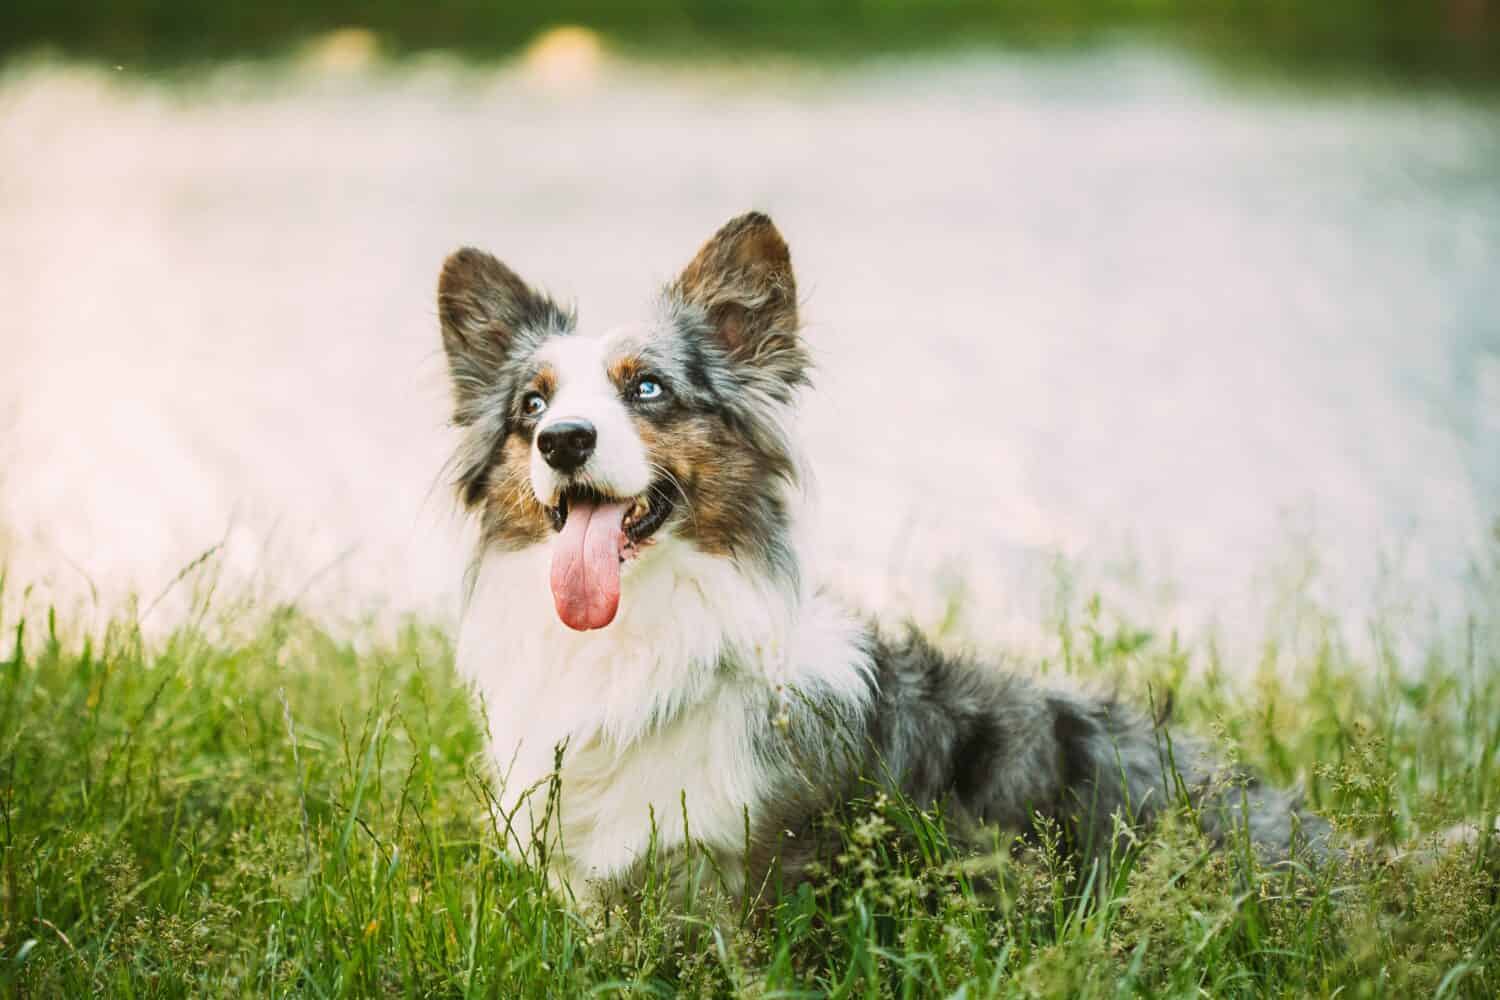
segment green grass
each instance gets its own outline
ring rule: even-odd
[[[189,614],[166,635],[148,639],[127,613],[94,635],[48,613],[2,624],[19,641],[0,672],[0,995],[561,996],[609,995],[884,996],[1493,996],[1500,992],[1500,918],[1493,837],[1443,846],[1433,834],[1465,820],[1489,828],[1500,805],[1500,650],[1479,626],[1449,651],[1402,664],[1388,650],[1365,662],[1332,640],[1308,643],[1302,655],[1271,646],[1246,670],[1113,623],[1095,601],[1059,624],[1052,654],[1031,667],[1117,685],[1134,697],[1174,689],[1178,717],[1281,780],[1304,779],[1314,803],[1359,845],[1355,860],[1318,872],[1259,871],[1238,851],[1208,852],[1183,816],[1142,837],[1097,893],[1044,840],[979,861],[1001,870],[991,890],[975,890],[967,875],[975,863],[946,850],[940,820],[882,799],[854,811],[838,863],[758,918],[673,910],[649,887],[631,906],[585,919],[546,895],[540,878],[505,854],[487,812],[482,726],[441,631],[416,622],[397,629],[331,628],[291,608]]]

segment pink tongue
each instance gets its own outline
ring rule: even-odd
[[[567,626],[580,631],[605,627],[613,620],[619,604],[621,554],[625,541],[622,522],[628,503],[615,503],[599,505],[576,503],[570,506],[564,526],[554,541],[550,581],[557,615]]]

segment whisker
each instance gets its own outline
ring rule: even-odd
[[[656,462],[650,462],[650,468],[673,485],[687,510],[696,532],[700,528],[695,507],[685,488],[679,479],[668,469]]]

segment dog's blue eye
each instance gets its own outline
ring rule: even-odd
[[[529,416],[537,416],[547,409],[547,401],[540,393],[530,392],[522,399],[522,407],[525,414]]]
[[[652,400],[660,398],[664,391],[660,383],[650,379],[643,379],[636,386],[636,397],[641,400]]]

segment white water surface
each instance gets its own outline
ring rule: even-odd
[[[1065,58],[976,55],[822,70],[795,67],[658,68],[605,61],[562,85],[520,64],[482,72],[439,60],[348,73],[230,70],[191,85],[163,86],[100,70],[42,64],[0,79],[0,538],[9,566],[9,597],[111,605],[134,590],[147,602],[210,545],[228,581],[256,579],[266,600],[291,596],[345,610],[453,614],[461,563],[444,483],[446,400],[432,292],[442,256],[465,242],[491,249],[529,279],[579,304],[585,328],[639,318],[655,290],[723,220],[752,206],[771,212],[791,244],[820,371],[804,417],[824,509],[818,533],[836,586],[871,609],[935,619],[956,587],[967,593],[965,631],[980,641],[1024,639],[1045,629],[1060,555],[1116,606],[1152,624],[1253,635],[1289,585],[1358,624],[1396,578],[1420,620],[1459,591],[1500,505],[1500,113],[1461,98],[1243,89],[1163,55],[1126,51]]]

